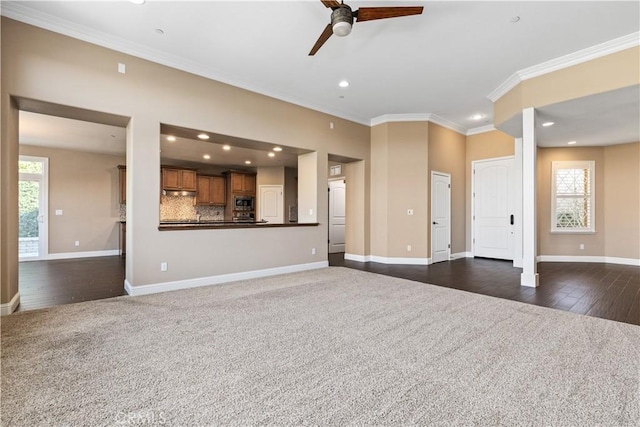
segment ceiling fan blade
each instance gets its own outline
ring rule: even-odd
[[[322,3],[328,8],[336,8],[340,7],[340,2],[335,0],[321,0]]]
[[[332,27],[329,23],[325,28],[320,36],[311,50],[309,54],[309,56],[313,56],[323,45],[329,38],[333,33]]]
[[[423,7],[366,7],[358,9],[354,14],[358,22],[361,21],[365,21],[390,18],[414,15],[420,15],[423,11]]]

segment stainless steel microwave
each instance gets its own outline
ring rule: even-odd
[[[233,208],[237,211],[254,211],[255,198],[252,196],[234,196],[233,200],[234,202]]]

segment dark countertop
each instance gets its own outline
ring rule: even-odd
[[[251,228],[263,228],[286,227],[309,226],[316,226],[320,224],[316,223],[306,223],[300,224],[296,223],[274,224],[263,221],[199,221],[192,220],[194,221],[165,221],[161,222],[158,228],[160,231],[175,230],[209,229]]]

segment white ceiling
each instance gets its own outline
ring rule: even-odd
[[[419,16],[355,23],[352,34],[343,38],[332,36],[314,57],[307,55],[329,19],[330,12],[319,0],[297,1],[150,1],[138,6],[128,1],[107,2],[55,1],[2,1],[3,15],[171,66],[366,124],[376,117],[391,114],[433,114],[462,131],[493,123],[492,102],[486,97],[516,72],[640,30],[640,2],[584,1],[557,2],[353,1],[348,2],[355,9],[362,6],[423,5],[424,13]],[[341,79],[348,79],[352,85],[343,90],[337,86]],[[481,121],[470,120],[471,116],[478,113],[485,115]],[[515,16],[521,17],[517,24],[509,21]]]

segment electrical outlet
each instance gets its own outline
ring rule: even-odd
[[[76,247],[80,246],[80,241],[75,241],[75,245]]]
[[[407,250],[409,253],[412,249],[411,245],[407,245]]]
[[[126,65],[123,63],[118,63],[118,72],[124,74],[126,73]]]
[[[585,245],[584,244],[580,244],[579,248],[580,250],[584,250],[585,249]]]
[[[414,214],[414,213],[413,209],[408,209],[407,211],[407,215],[411,215],[410,216]]]
[[[58,216],[62,216],[63,214],[63,210],[59,209],[57,210],[55,210],[55,215]]]
[[[334,129],[334,123],[332,122],[330,122],[330,129]]]
[[[313,209],[309,209],[309,215],[312,216],[313,214]]]
[[[312,248],[311,250],[311,254],[314,255],[316,254],[316,248]]]
[[[168,263],[166,262],[162,262],[160,266],[160,268],[162,272],[166,272],[168,269]]]

